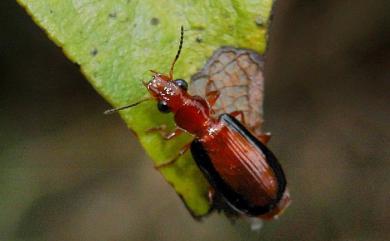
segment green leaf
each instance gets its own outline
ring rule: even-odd
[[[174,75],[187,80],[203,66],[214,50],[226,45],[245,48],[251,48],[263,54],[265,48],[267,24],[273,0],[219,0],[207,1],[171,0],[17,0],[32,16],[35,22],[43,28],[54,42],[62,47],[66,55],[73,61],[80,65],[83,73],[98,92],[114,106],[120,106],[135,102],[147,94],[146,90],[140,81],[151,79],[150,69],[167,73],[177,50],[181,24],[185,29],[185,38],[181,57],[176,65]],[[147,133],[147,129],[164,124],[174,128],[172,115],[160,114],[156,108],[156,103],[147,102],[120,113],[130,129],[134,131],[147,152],[157,166],[166,163],[175,157],[182,146],[190,141],[192,137],[188,135],[169,141],[164,141],[158,133]],[[166,180],[172,185],[194,215],[199,216],[206,214],[211,209],[207,197],[208,184],[192,159],[188,152],[177,161],[160,169]]]

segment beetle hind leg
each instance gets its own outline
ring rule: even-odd
[[[210,186],[209,186],[207,194],[208,200],[210,205],[213,205],[215,202],[216,196],[216,192],[214,188]]]
[[[259,135],[257,135],[257,137],[263,144],[267,144],[271,138],[271,133],[269,132],[265,133],[263,133]]]

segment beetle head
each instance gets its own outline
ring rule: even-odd
[[[158,101],[158,107],[160,111],[165,112],[170,112],[170,111],[174,112],[182,106],[184,102],[184,98],[187,94],[187,82],[181,79],[176,80],[172,80],[169,76],[157,73],[155,73],[151,81],[145,84],[145,85],[152,97]]]

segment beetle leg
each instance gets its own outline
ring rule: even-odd
[[[191,142],[189,143],[188,143],[181,148],[178,153],[172,160],[165,163],[161,164],[155,166],[156,169],[165,168],[163,167],[169,166],[177,161],[179,158],[180,157],[186,153],[190,147],[190,146],[192,142]]]
[[[216,195],[215,195],[216,193],[214,188],[210,186],[209,185],[208,192],[208,200],[210,205],[213,205],[214,204]]]
[[[240,116],[241,122],[245,125],[246,125],[245,118],[243,111],[234,111],[230,113],[231,116],[236,117]]]
[[[267,132],[269,133],[263,133],[259,135],[257,135],[257,138],[264,144],[268,143],[268,142],[271,138],[271,133]],[[237,117],[240,116],[241,120],[241,122],[245,125],[246,125],[245,121],[245,117],[243,111],[234,111],[229,114],[233,116],[233,117]]]
[[[167,133],[166,128],[167,130],[167,126],[164,124],[161,125],[156,127],[153,127],[146,130],[146,133],[151,133],[158,132],[162,135],[160,136],[164,136]]]
[[[209,103],[210,107],[213,107],[218,99],[220,95],[220,91],[216,90],[215,91],[211,91],[206,94],[206,98],[208,103]]]
[[[271,133],[267,132],[268,133],[264,133],[257,136],[257,137],[263,144],[267,144],[268,142],[271,138]]]
[[[173,131],[169,132],[166,131],[167,127],[166,125],[162,125],[160,126],[148,129],[146,132],[148,133],[159,132],[163,138],[163,139],[168,140],[174,139],[173,138],[178,136],[183,133],[183,130],[179,128],[175,128]]]
[[[164,134],[163,137],[166,140],[170,140],[178,136],[183,133],[183,130],[179,128],[177,128],[172,131]]]

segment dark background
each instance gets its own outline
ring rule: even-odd
[[[137,141],[118,116],[105,116],[101,113],[109,106],[93,89],[81,74],[78,67],[65,58],[60,48],[56,47],[15,2],[7,0],[0,3],[0,240],[81,240],[85,241],[156,240],[315,240],[386,240],[390,235],[390,179],[389,146],[390,16],[390,2],[386,0],[378,1],[351,0],[347,1],[279,1],[276,7],[267,60],[265,109],[266,129],[274,133],[270,145],[283,164],[288,177],[293,203],[279,220],[267,223],[260,232],[250,232],[247,224],[242,221],[233,225],[222,215],[215,214],[201,222],[193,220],[173,190],[153,167]]]

